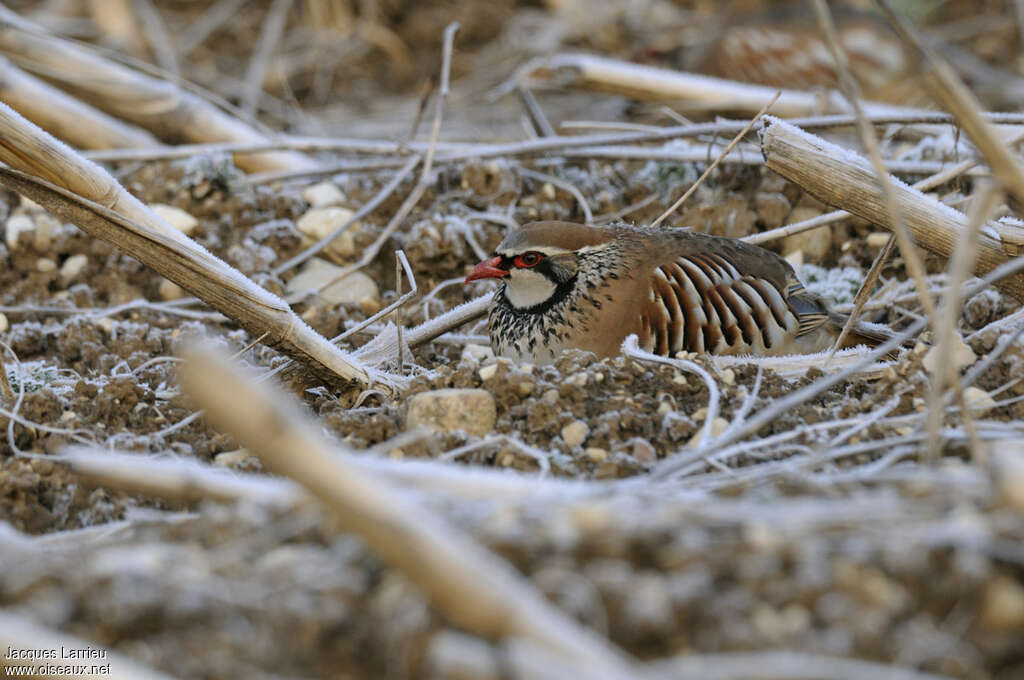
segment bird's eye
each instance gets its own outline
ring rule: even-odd
[[[531,268],[535,266],[539,263],[543,256],[542,254],[534,251],[530,251],[515,258],[514,263],[517,267],[524,268]]]

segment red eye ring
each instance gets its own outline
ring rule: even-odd
[[[543,254],[535,251],[530,251],[518,256],[514,259],[513,264],[519,268],[531,268],[536,266],[543,258]]]

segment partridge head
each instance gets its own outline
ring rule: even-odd
[[[728,354],[773,355],[821,351],[829,347],[838,332],[837,318],[799,282],[791,266],[776,254],[740,241],[669,228],[651,229],[626,226],[593,226],[562,222],[532,222],[506,236],[491,258],[475,266],[465,282],[488,278],[501,280],[490,309],[488,327],[492,345],[498,354],[535,363],[549,363],[565,348],[581,348],[603,357],[616,355],[627,335],[636,334],[642,349],[669,357],[681,352]]]

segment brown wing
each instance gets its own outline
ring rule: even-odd
[[[738,241],[667,229],[665,244],[667,254],[654,264],[650,282],[650,293],[641,313],[641,344],[650,351],[664,355],[672,355],[679,351],[726,354],[768,354],[784,352],[792,340],[816,329],[828,321],[827,310],[804,290],[789,264],[773,253]]]

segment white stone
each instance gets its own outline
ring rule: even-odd
[[[49,258],[39,258],[36,262],[36,267],[37,271],[44,273],[51,272],[57,269],[57,265],[53,260]]]
[[[54,217],[45,213],[43,213],[35,216],[34,220],[35,228],[33,246],[37,252],[44,253],[49,252],[52,247],[52,234],[59,228],[61,223]]]
[[[474,363],[483,363],[494,359],[494,353],[492,348],[486,345],[472,344],[468,344],[463,349],[461,356],[462,360]]]
[[[602,448],[596,447],[589,447],[584,450],[585,455],[593,461],[598,463],[602,463],[606,461],[608,457],[608,451]]]
[[[486,381],[492,378],[496,375],[498,367],[496,363],[485,365],[485,366],[478,370],[478,374],[482,381]]]
[[[963,340],[959,333],[954,332],[949,359],[954,364],[954,370],[958,371],[973,364],[977,358],[974,352]],[[929,373],[934,375],[938,369],[939,355],[939,344],[935,344],[927,350],[922,362],[925,368]]]
[[[69,257],[60,268],[59,276],[64,286],[75,279],[81,273],[88,263],[88,256],[80,253]]]
[[[328,236],[344,223],[348,221],[354,213],[348,208],[336,207],[313,208],[300,217],[296,225],[299,232],[307,239],[310,244],[317,242]],[[359,228],[359,222],[353,224],[329,244],[324,250],[328,253],[343,258],[351,258],[355,253],[355,233]]]
[[[35,228],[35,223],[28,215],[19,214],[9,217],[5,224],[5,238],[8,249],[11,251],[17,250],[19,246],[18,243],[20,234],[27,232],[32,233]]]
[[[981,416],[996,407],[996,401],[990,396],[988,392],[977,387],[972,386],[965,389],[963,394],[966,405],[971,414],[975,416]]]
[[[375,281],[367,275],[357,271],[349,274],[318,293],[320,298],[332,304],[362,304],[367,300],[379,302],[380,298],[379,289]],[[311,290],[316,291],[339,276],[344,268],[319,258],[313,258],[303,266],[299,273],[289,281],[286,287],[286,294],[291,295],[305,293]]]
[[[185,211],[177,207],[164,204],[154,204],[149,207],[161,218],[172,226],[180,231],[187,236],[191,236],[195,231],[199,223],[197,219]]]
[[[414,395],[409,401],[406,422],[408,428],[421,427],[438,432],[446,432],[460,430],[472,435],[481,436],[493,431],[496,420],[496,403],[491,393],[482,389],[456,388],[435,390]]]
[[[890,237],[890,232],[872,232],[866,237],[866,242],[869,247],[875,249],[879,249],[883,247],[887,244]]]
[[[244,448],[231,451],[222,452],[216,455],[213,461],[215,465],[225,467],[230,467],[244,464],[252,458],[252,454]]]
[[[9,323],[7,318],[5,314],[0,313],[0,333],[6,332],[9,328]]]
[[[158,293],[162,300],[168,301],[180,299],[185,296],[185,291],[177,284],[165,278],[162,278],[158,286]]]
[[[574,448],[582,444],[589,435],[590,430],[587,424],[579,420],[575,420],[565,425],[561,430],[561,435],[567,446]]]
[[[324,181],[305,188],[302,192],[302,198],[313,208],[320,208],[339,205],[345,201],[345,196],[333,183]]]

